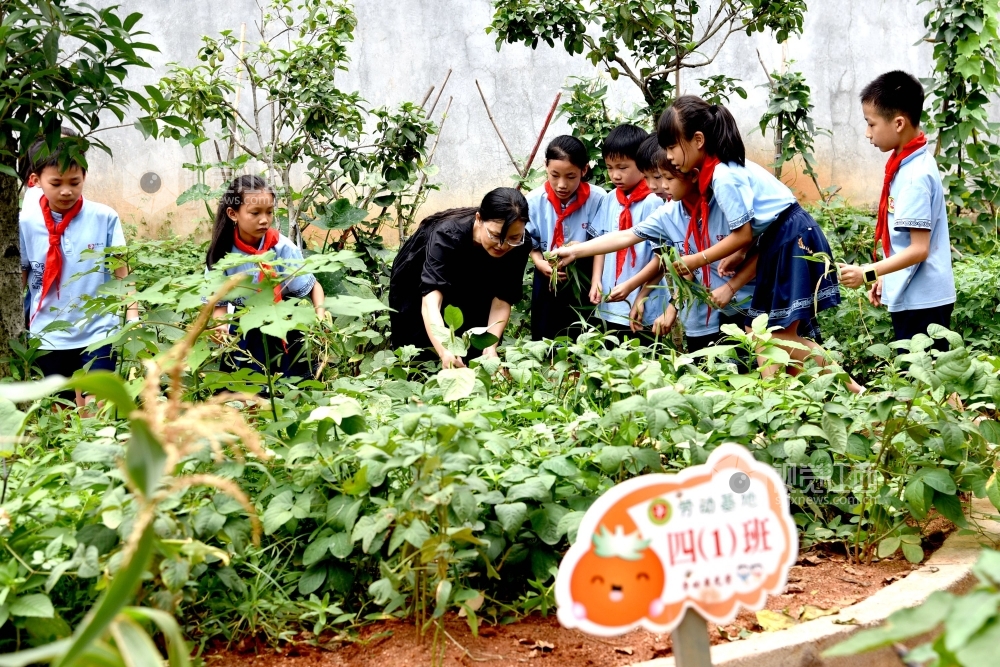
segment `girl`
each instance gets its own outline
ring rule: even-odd
[[[718,273],[732,277],[728,283],[713,290],[714,301],[721,307],[729,303],[737,291],[756,275],[757,285],[748,311],[747,324],[759,314],[768,314],[770,327],[780,327],[773,334],[775,338],[797,343],[807,349],[789,348],[790,355],[799,362],[822,347],[805,337],[818,336],[814,312],[836,306],[841,300],[835,272],[826,272],[822,263],[803,259],[815,253],[832,253],[820,226],[799,205],[790,190],[762,167],[746,160],[744,145],[734,118],[724,106],[708,104],[697,96],[681,96],[660,117],[657,130],[659,144],[666,149],[671,163],[683,173],[697,173],[699,191],[704,201],[716,200],[732,233],[717,243],[688,253],[677,262],[677,271],[683,274],[695,272],[712,263],[719,262]],[[848,387],[853,391],[860,391],[861,387],[851,380]],[[764,373],[771,374],[777,369],[763,368]],[[745,261],[752,243],[751,260]]]
[[[295,273],[295,263],[302,260],[302,253],[295,244],[272,227],[275,203],[275,193],[263,178],[245,174],[235,179],[223,195],[218,206],[213,234],[206,258],[207,269],[212,269],[217,262],[230,253],[245,256],[261,255],[273,251],[280,263],[276,268],[263,264],[247,263],[225,270],[226,276],[253,271],[253,283],[261,282],[265,274],[281,276],[285,280],[274,288],[274,300],[310,297],[318,318],[325,318],[323,289],[312,274]],[[311,377],[312,369],[304,350],[304,337],[301,331],[291,330],[285,340],[264,334],[258,328],[246,332],[238,342],[240,352],[223,359],[223,370],[232,372],[238,368],[252,368],[259,371],[266,369],[272,374],[280,373],[284,377]],[[243,306],[244,296],[220,303],[215,306],[214,319],[219,320],[226,318],[229,304]],[[216,329],[217,339],[224,340],[230,335],[230,325],[221,323]]]
[[[552,140],[545,152],[547,180],[544,186],[528,195],[529,221],[526,229],[532,245],[530,257],[534,265],[534,275],[531,308],[532,340],[551,339],[564,335],[575,338],[576,324],[586,319],[580,313],[588,309],[592,261],[578,263],[576,274],[582,278],[576,285],[567,280],[567,271],[560,269],[557,277],[560,284],[553,290],[551,281],[552,267],[543,257],[544,252],[587,240],[587,230],[605,194],[604,190],[586,182],[590,175],[589,155],[584,144],[574,136],[562,135]]]
[[[439,357],[443,368],[465,367],[465,361],[448,350],[434,331],[445,327],[442,311],[448,304],[457,307],[463,313],[463,323],[456,333],[460,334],[473,327],[486,327],[500,340],[510,318],[512,306],[522,299],[522,283],[530,246],[526,244],[527,202],[520,192],[512,188],[496,188],[484,197],[480,206],[447,210],[426,218],[400,249],[393,263],[390,283],[389,304],[391,308],[391,340],[394,348],[412,345],[425,350],[417,359],[430,360],[429,347]],[[483,357],[497,357],[497,343],[482,351]],[[469,356],[480,354],[477,349],[469,349]]]

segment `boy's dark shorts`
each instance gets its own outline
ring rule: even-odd
[[[117,363],[116,354],[109,344],[88,352],[85,347],[65,350],[47,350],[35,361],[36,365],[42,372],[43,376],[61,375],[69,378],[90,363],[89,371],[95,371],[102,370],[115,372]],[[75,400],[75,390],[65,390],[58,394],[59,398],[71,401]]]
[[[947,328],[951,329],[951,317],[954,307],[954,303],[941,306],[923,309],[908,310],[890,313],[896,341],[912,339],[918,333],[926,334],[930,324],[938,324]],[[933,348],[946,352],[949,348],[948,342],[944,339],[936,339]]]

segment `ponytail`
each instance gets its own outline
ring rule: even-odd
[[[727,108],[721,105],[709,104],[697,96],[686,95],[678,98],[660,117],[657,128],[657,138],[661,147],[666,148],[677,145],[682,137],[686,141],[690,141],[696,132],[701,132],[705,138],[705,152],[717,158],[722,162],[733,162],[745,167],[746,155],[745,147],[735,119]]]

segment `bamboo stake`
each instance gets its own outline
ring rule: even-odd
[[[431,85],[424,96],[420,105],[420,108],[423,109],[430,96],[435,89],[435,85]]]
[[[444,80],[439,89],[432,105],[427,115],[429,118],[433,115],[437,105],[450,79],[453,70],[449,68]]]
[[[479,83],[476,78],[475,83],[485,107],[489,119],[502,144],[506,151],[510,160],[519,175],[522,171],[497,124],[493,116],[492,112]]]
[[[521,174],[522,179],[527,177],[537,153],[550,124],[556,110],[561,97],[561,92],[558,92],[544,122],[540,133]],[[518,184],[517,189],[521,190],[523,184]]]

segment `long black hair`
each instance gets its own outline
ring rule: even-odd
[[[207,251],[206,262],[209,270],[232,250],[236,224],[227,213],[228,208],[238,211],[242,205],[247,194],[268,191],[274,197],[274,191],[264,178],[254,175],[242,175],[232,181],[220,199],[215,218],[215,222],[211,242]]]
[[[735,162],[741,166],[745,166],[745,147],[734,117],[725,106],[709,104],[695,95],[685,95],[678,98],[660,117],[657,127],[657,138],[661,147],[666,148],[677,145],[681,137],[690,142],[696,132],[702,132],[705,138],[705,152],[716,157],[722,162]]]
[[[546,165],[550,160],[556,160],[567,161],[582,171],[581,180],[588,181],[591,174],[589,154],[586,147],[579,138],[569,135],[560,135],[553,139],[548,145],[545,152]]]
[[[444,220],[473,218],[478,212],[482,221],[500,220],[503,224],[500,234],[500,238],[505,238],[510,226],[519,221],[527,224],[528,218],[528,205],[523,193],[513,188],[501,187],[488,192],[484,197],[479,207],[466,207],[450,209],[433,214],[424,219],[421,223],[421,227],[429,227],[440,223]]]

